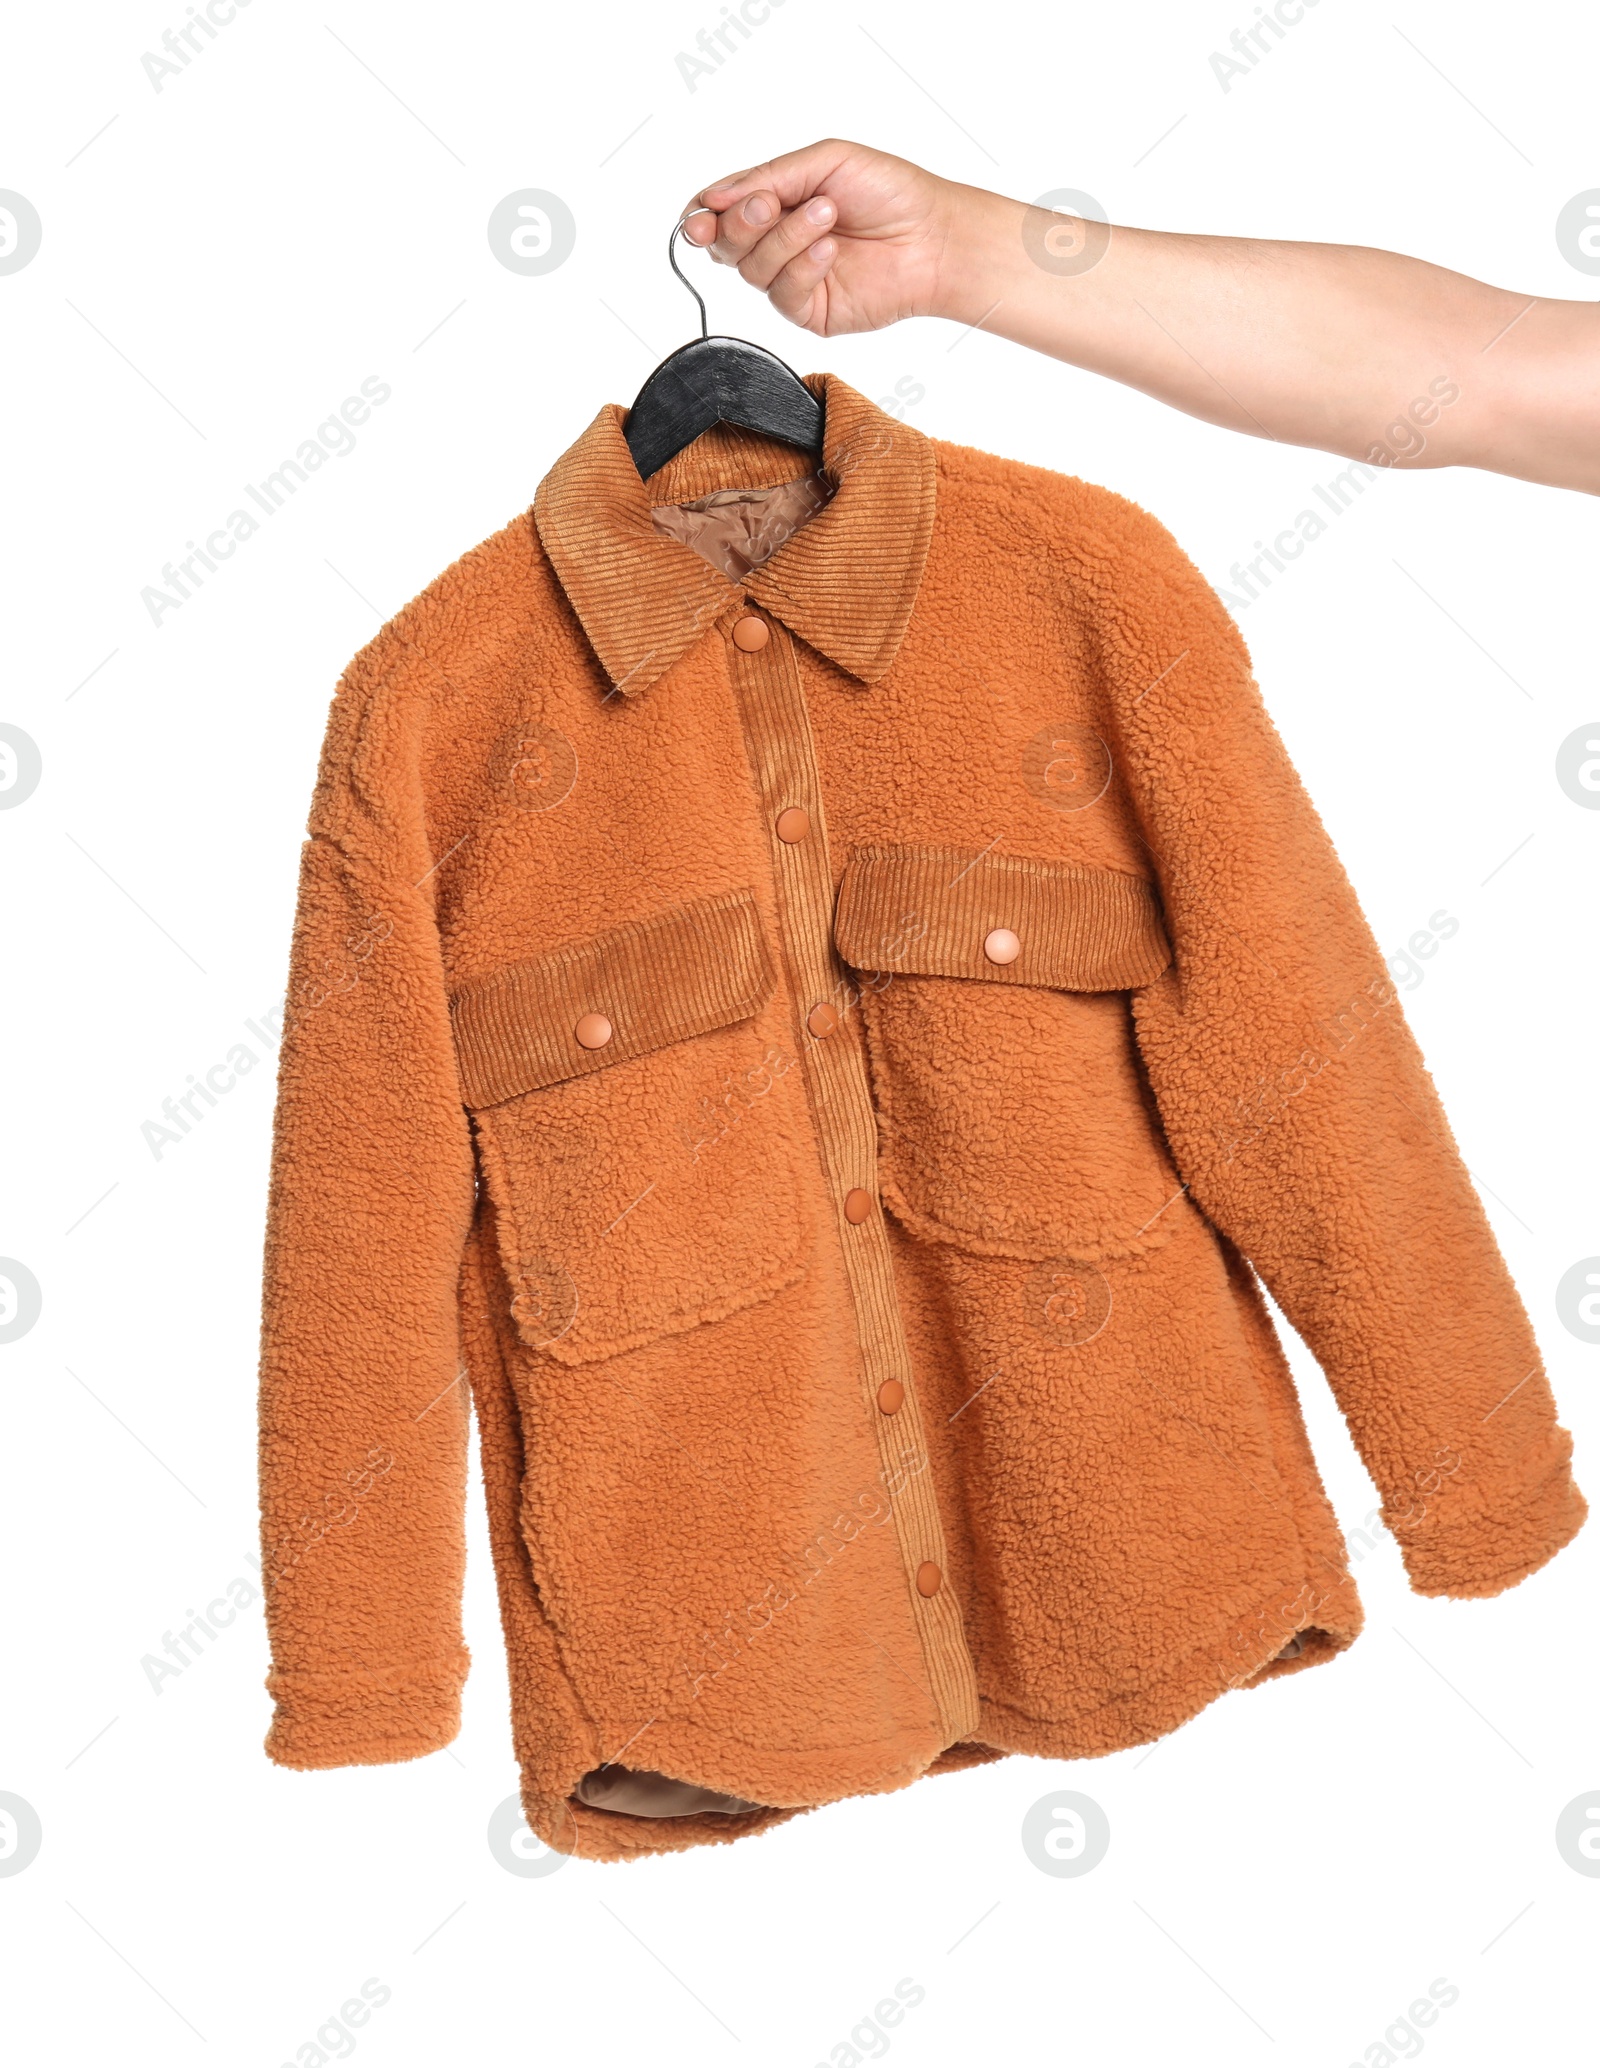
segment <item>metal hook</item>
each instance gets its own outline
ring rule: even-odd
[[[678,237],[683,233],[686,219],[680,219],[675,225],[669,239],[668,256],[669,264],[674,273],[696,301],[700,312],[702,341],[709,336],[706,304],[699,292],[684,274],[676,261],[675,248]]]

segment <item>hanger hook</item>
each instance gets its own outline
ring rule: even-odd
[[[695,300],[699,308],[701,325],[701,338],[705,340],[708,336],[708,321],[706,305],[700,293],[679,267],[675,255],[675,248],[678,237],[684,232],[686,217],[676,223],[669,239],[668,258],[671,269]]]

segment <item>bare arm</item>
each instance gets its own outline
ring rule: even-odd
[[[1086,223],[939,178],[897,157],[828,140],[715,184],[692,199],[687,235],[763,291],[786,317],[822,337],[876,328],[909,315],[933,315],[972,325],[1138,388],[1185,412],[1231,429],[1386,465],[1471,466],[1600,494],[1600,305],[1515,294],[1404,255],[1360,247],[1182,235]]]

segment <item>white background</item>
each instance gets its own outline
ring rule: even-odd
[[[1370,1628],[1337,1663],[1218,1703],[1158,1747],[1074,1766],[1020,1759],[820,1812],[728,1849],[520,1879],[490,1855],[487,1821],[515,1787],[497,1612],[474,1480],[465,1727],[454,1747],[419,1763],[302,1776],[270,1765],[259,1601],[157,1694],[140,1662],[236,1578],[255,1586],[254,1357],[273,1072],[247,1025],[282,995],[298,849],[331,688],[345,660],[446,563],[511,517],[603,401],[625,402],[695,319],[662,254],[679,203],[715,175],[831,132],[1022,197],[1085,188],[1116,222],[1389,246],[1534,294],[1594,298],[1553,238],[1561,204],[1594,185],[1595,18],[1570,0],[1521,23],[1488,6],[1324,0],[1226,94],[1208,64],[1253,5],[1071,9],[1035,0],[974,12],[789,0],[691,94],[674,63],[720,4],[533,9],[255,0],[157,94],[139,62],[184,11],[81,2],[14,15],[0,105],[0,178],[43,217],[40,255],[0,283],[6,446],[2,718],[39,743],[44,780],[1,824],[12,996],[1,1249],[38,1275],[43,1319],[0,1355],[7,1623],[0,1785],[39,1813],[43,1849],[0,1893],[11,1973],[0,2006],[16,2062],[312,2064],[352,2046],[369,2062],[811,2063],[1021,2061],[1380,2063],[1385,2030],[1440,1976],[1460,1992],[1421,2039],[1441,2065],[1593,2057],[1585,2011],[1600,1891],[1556,1850],[1557,1813],[1600,1781],[1593,1640],[1599,1525],[1526,1585],[1485,1604],[1414,1598],[1381,1531],[1356,1567]],[[1540,1336],[1588,1492],[1600,1495],[1596,1358],[1557,1318],[1557,1280],[1600,1246],[1595,1179],[1595,814],[1556,785],[1557,746],[1597,717],[1594,499],[1476,474],[1383,476],[1241,619],[1270,705],[1388,951],[1444,910],[1459,921],[1405,1001]],[[882,397],[909,376],[919,430],[1107,483],[1159,514],[1214,582],[1306,508],[1343,461],[1227,434],[995,339],[929,321],[824,344],[787,328],[733,276],[691,257],[721,327]],[[157,629],[140,595],[371,374],[393,392],[337,459]],[[1061,1787],[1090,1793],[1111,1819],[1110,1854],[1082,1879],[1041,1874],[1018,1840],[1029,1805]],[[536,279],[497,264],[484,233],[494,203],[524,186],[556,191],[579,225],[571,260]],[[1376,1505],[1317,1370],[1294,1348],[1318,1455],[1347,1532]],[[263,1060],[157,1160],[140,1129],[242,1040]],[[314,2035],[373,1976],[391,1993],[359,2033]],[[893,2033],[853,2032],[904,1976],[926,1993]]]

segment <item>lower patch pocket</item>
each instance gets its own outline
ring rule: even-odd
[[[602,1358],[723,1316],[776,1292],[803,1275],[806,1232],[799,1179],[806,1102],[752,891],[740,890],[689,901],[476,980],[452,994],[452,1018],[465,1101],[472,1112],[484,1179],[495,1207],[513,1321],[529,1347],[569,1364]]]
[[[861,1003],[879,1112],[883,1190],[890,1207],[914,1233],[980,1253],[1038,1261],[1067,1256],[1093,1260],[1135,1255],[1168,1239],[1183,1207],[1182,1193],[1136,1051],[1128,993],[1161,973],[1171,959],[1153,886],[1138,878],[1048,859],[915,847],[870,847],[853,851],[840,890],[834,933],[841,957],[866,975]]]

